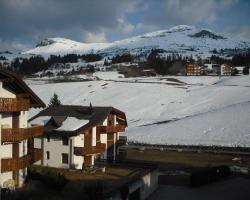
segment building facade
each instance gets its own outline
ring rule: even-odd
[[[222,76],[231,76],[232,74],[232,67],[226,64],[222,64],[221,66],[221,70],[220,71]]]
[[[29,121],[31,124],[44,125],[44,133],[43,137],[35,139],[35,148],[41,148],[43,152],[43,159],[35,164],[59,168],[83,169],[86,167],[94,166],[96,159],[112,160],[116,160],[118,147],[122,143],[120,135],[121,132],[125,131],[127,124],[125,113],[112,107],[101,107],[71,106],[64,105],[55,107],[48,108],[42,111],[31,119]]]
[[[43,125],[29,127],[27,121],[28,112],[30,108],[45,107],[45,105],[23,81],[13,73],[5,70],[0,70],[0,126],[1,124],[0,133],[0,170],[1,168],[0,177],[0,187],[18,187],[23,185],[27,174],[27,168],[33,163],[41,158],[41,152],[39,149],[35,149],[33,143],[34,137],[42,135],[43,131]]]
[[[203,67],[199,66],[195,64],[187,64],[186,67],[186,75],[189,76],[199,76],[204,74],[204,70]]]

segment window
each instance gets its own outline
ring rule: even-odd
[[[68,154],[64,153],[62,153],[62,163],[64,164],[68,164]]]
[[[46,156],[48,161],[50,158],[50,152],[48,151],[46,151]]]
[[[68,138],[67,137],[63,137],[62,140],[62,144],[66,146],[68,145]]]
[[[50,137],[51,136],[47,135],[47,142],[50,142]]]

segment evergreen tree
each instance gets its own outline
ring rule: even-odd
[[[245,75],[249,75],[249,67],[244,67],[243,70],[243,74]]]
[[[59,99],[57,94],[55,92],[52,98],[51,98],[49,103],[48,106],[49,107],[59,106],[62,105],[60,100]]]

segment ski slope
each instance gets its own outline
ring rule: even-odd
[[[33,90],[47,103],[54,93],[58,93],[60,100],[64,104],[87,105],[91,102],[93,106],[113,106],[125,112],[128,120],[128,127],[125,133],[128,137],[129,141],[152,144],[171,144],[194,145],[242,146],[250,146],[250,76],[246,76],[224,77],[220,79],[217,77],[188,77],[184,76],[168,77],[154,77],[148,78],[144,77],[136,78],[119,78],[116,73],[99,72],[95,75],[107,80],[80,82],[71,82],[63,83],[45,84],[40,81],[27,81]],[[32,116],[38,112],[38,109],[32,109],[30,115]],[[177,78],[176,84],[173,84]]]

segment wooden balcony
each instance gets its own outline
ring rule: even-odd
[[[42,159],[42,151],[39,149],[34,149],[34,152],[31,154],[26,155],[22,157],[16,158],[10,158],[2,159],[1,162],[1,172],[15,171],[29,167],[33,163]]]
[[[33,126],[25,128],[2,128],[1,131],[1,142],[17,142],[35,137],[41,136],[43,133],[43,126],[39,125],[35,125],[37,126]]]
[[[123,132],[125,131],[125,127],[127,126],[123,125],[112,125],[110,126],[97,126],[97,127],[100,131],[102,133],[110,133]]]
[[[98,144],[96,145],[98,146],[82,147],[74,147],[74,154],[78,156],[88,155],[95,154],[99,154],[103,153],[106,149],[106,144],[100,143]]]
[[[107,126],[106,129],[107,133],[123,132],[125,131],[125,126],[123,125],[114,125],[110,126]]]
[[[13,112],[24,111],[28,111],[30,106],[29,100],[24,99],[8,98],[0,98],[0,112]]]

